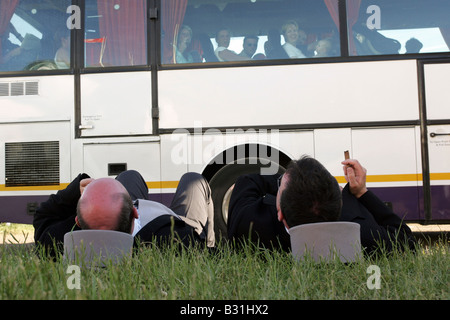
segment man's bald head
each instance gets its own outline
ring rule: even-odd
[[[77,222],[82,229],[113,230],[132,233],[133,219],[135,215],[133,204],[128,192],[120,182],[111,178],[101,178],[92,181],[86,187],[78,203],[77,210]]]

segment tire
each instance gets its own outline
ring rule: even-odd
[[[249,164],[249,159],[245,159],[245,165],[241,159],[238,163],[234,162],[223,166],[221,169],[216,172],[209,182],[212,192],[212,197],[214,204],[214,228],[217,242],[227,239],[227,229],[228,207],[229,202],[235,182],[241,175],[256,173],[260,173],[261,168],[265,167],[269,167],[269,165],[264,165],[258,162],[255,164],[256,160]],[[286,169],[278,165],[278,173],[283,173]]]

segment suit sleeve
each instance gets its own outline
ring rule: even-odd
[[[234,187],[229,206],[229,215],[231,216],[237,211],[239,211],[243,208],[254,205],[256,203],[260,202],[265,197],[276,197],[277,190],[276,185],[276,178],[271,179],[270,177],[265,178],[262,176],[249,174],[239,177],[236,182]]]
[[[250,239],[256,243],[257,241],[265,247],[281,247],[286,250],[290,245],[290,239],[282,223],[278,221],[276,208],[277,180],[278,175],[270,176],[253,174],[242,176],[237,180],[230,200],[228,222],[228,239],[239,238]]]
[[[351,194],[347,185],[343,191],[343,206],[341,220],[359,223],[361,227],[361,244],[369,253],[376,250],[383,245],[387,251],[391,251],[395,248],[397,243],[401,245],[406,244],[413,249],[415,241],[411,231],[407,225],[403,223],[401,219],[373,193],[369,190],[362,196],[358,199]]]
[[[400,246],[404,244],[413,249],[416,242],[411,230],[402,220],[397,214],[396,214],[370,190],[358,199],[370,212],[373,216],[376,222],[385,232],[383,239],[384,243],[389,243],[386,247],[391,250],[396,241]]]
[[[64,189],[59,191],[55,194],[51,195],[48,200],[42,203],[41,204],[36,211],[33,221],[33,225],[35,230],[35,243],[52,247],[55,241],[63,243],[64,234],[72,230],[79,229],[75,224],[76,210],[77,204],[80,197],[80,182],[82,179],[89,178],[89,176],[85,174],[80,174]]]

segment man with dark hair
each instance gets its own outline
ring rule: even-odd
[[[68,232],[82,229],[105,230],[112,230],[130,233],[141,242],[151,242],[155,237],[157,241],[165,242],[175,234],[181,238],[182,243],[187,244],[193,241],[205,243],[210,247],[214,246],[213,211],[213,206],[210,187],[205,178],[198,173],[188,173],[182,176],[171,204],[170,208],[160,203],[148,200],[148,188],[143,178],[137,171],[129,170],[118,175],[116,179],[108,178],[92,179],[86,174],[80,174],[64,189],[49,197],[47,201],[42,203],[37,210],[33,220],[33,225],[35,229],[35,243],[47,247],[52,255],[55,244],[61,251],[64,235]]]
[[[215,54],[218,60],[222,62],[225,61],[239,61],[244,59],[235,52],[229,49],[228,48],[230,44],[231,38],[231,33],[229,29],[224,27],[219,29],[216,35],[215,39],[217,43],[217,47],[215,50]]]
[[[251,174],[240,177],[237,181],[230,199],[228,223],[228,237],[235,240],[248,239],[258,243],[264,247],[286,250],[290,250],[290,238],[286,228],[301,224],[316,222],[331,221],[338,220],[341,207],[341,194],[339,186],[336,180],[321,163],[310,157],[304,156],[300,160],[291,162],[283,175],[267,175]]]
[[[239,54],[243,59],[244,60],[251,60],[253,57],[257,49],[259,38],[255,35],[249,35],[244,38],[243,43],[243,49]]]
[[[321,163],[314,159],[309,157],[302,157],[301,159],[290,163],[285,174],[280,177],[279,200],[279,207],[278,212],[282,212],[289,226],[294,226],[308,223],[332,221],[337,221],[340,216],[342,204],[342,195],[337,181]],[[286,185],[281,187],[283,180],[285,180]]]
[[[418,39],[414,38],[410,38],[405,44],[406,54],[413,53],[419,53],[420,51],[423,47],[423,45]]]
[[[394,212],[388,208],[385,204],[366,188],[366,171],[357,160],[350,159],[343,161],[345,176],[348,182],[342,192],[335,178],[315,159],[303,156],[300,160],[291,162],[286,171],[283,175],[268,175],[264,176],[256,174],[242,176],[237,180],[230,200],[228,222],[228,238],[238,243],[244,239],[249,240],[267,248],[290,250],[289,228],[302,224],[332,221],[346,221],[358,223],[361,227],[361,244],[367,254],[376,251],[380,246],[384,246],[389,251],[395,247],[395,243],[407,244],[413,249],[415,241],[411,231]]]

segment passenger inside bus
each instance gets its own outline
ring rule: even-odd
[[[24,38],[20,46],[14,49],[7,54],[3,59],[3,71],[11,71],[24,70],[29,63],[37,60],[39,56],[41,50],[41,46],[40,39],[34,35],[27,33]]]
[[[69,46],[62,43],[60,38],[55,39],[55,33],[59,31],[69,33],[66,24],[67,17],[66,10],[72,1],[68,0],[51,0],[45,5],[38,1],[24,0],[18,1],[2,1],[0,7],[0,18],[9,24],[0,27],[1,48],[0,61],[0,71],[46,70],[53,67],[45,61],[51,61],[55,62],[54,57],[59,48],[63,48],[66,56],[64,60],[69,60],[70,53]],[[69,41],[69,35],[67,35],[67,44]],[[48,67],[44,67],[43,64],[48,64]]]
[[[258,44],[259,38],[255,35],[249,35],[251,36],[246,36],[243,41],[243,49],[239,54],[239,56],[241,56],[243,60],[251,60],[255,54]]]
[[[230,45],[231,35],[230,30],[227,28],[220,28],[216,34],[215,40],[216,40],[218,46],[215,51],[215,55],[216,55],[219,61],[237,61],[242,60],[242,57],[237,54],[237,53],[233,51],[228,49],[229,45]]]
[[[364,26],[359,27],[353,27],[353,33],[356,40],[355,44],[358,55],[368,55],[391,54],[398,54],[401,47],[400,42],[394,39],[388,38],[381,34],[376,29],[370,30]]]
[[[17,51],[17,50],[20,46],[14,43],[10,40],[10,35],[13,35],[21,41],[23,41],[23,37],[17,31],[12,23],[9,23],[5,31],[4,36],[0,38],[1,39],[1,43],[0,66],[0,70],[2,70],[6,67],[2,66],[7,63],[14,55]]]
[[[286,43],[282,45],[284,49],[290,58],[306,58],[305,54],[296,46],[299,44],[299,29],[298,24],[294,20],[290,20],[285,23],[282,27],[282,34]]]
[[[423,48],[423,45],[418,39],[414,38],[410,38],[405,44],[406,54],[413,53],[419,53],[422,48]]]
[[[175,59],[176,63],[186,63],[201,62],[200,56],[198,51],[192,50],[192,45],[191,47],[192,42],[193,32],[191,28],[186,25],[182,25],[178,34],[177,42],[174,46],[175,54]]]
[[[324,38],[326,39],[319,40],[315,46],[315,52],[314,57],[329,57],[336,56],[338,55],[333,44],[332,40],[328,38]]]
[[[281,44],[281,36],[278,30],[274,29],[272,29],[268,31],[267,40],[264,45],[265,55],[266,55],[268,59],[288,59],[289,57],[286,52],[283,48]]]
[[[201,33],[197,37],[201,47],[202,51],[202,60],[203,58],[205,62],[217,62],[219,61],[216,55],[215,54],[214,47],[209,37],[206,33]]]
[[[67,32],[59,32],[59,30],[56,34],[55,39],[55,43],[60,43],[60,46],[55,55],[54,61],[58,68],[59,69],[68,69],[70,66],[70,34]]]
[[[317,39],[317,35],[315,34],[309,34],[303,30],[299,29],[298,34],[299,32],[299,38],[297,44],[297,48],[299,48],[306,57],[312,57],[314,54],[314,50],[316,45],[315,40]]]

